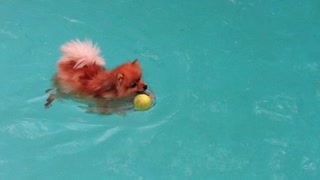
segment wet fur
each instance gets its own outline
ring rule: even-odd
[[[44,107],[50,107],[51,103],[57,98],[75,98],[95,104],[98,109],[104,106],[112,106],[112,102],[119,100],[121,101],[126,100],[131,100],[136,94],[143,93],[147,88],[142,79],[142,71],[140,66],[138,60],[126,63],[112,70],[108,70],[104,67],[106,63],[100,55],[100,49],[90,41],[85,41],[83,42],[76,40],[67,43],[61,47],[62,57],[58,62],[58,67],[56,75],[53,78],[53,85],[57,92],[47,91],[50,95]],[[119,102],[113,103],[119,106]]]

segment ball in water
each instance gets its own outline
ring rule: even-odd
[[[135,107],[136,108],[141,111],[147,110],[151,108],[152,106],[152,101],[150,97],[148,95],[144,94],[140,94],[135,97],[133,102]]]

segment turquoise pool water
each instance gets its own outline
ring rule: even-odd
[[[320,152],[319,111],[320,105],[320,45],[320,1],[314,0],[301,1],[295,0],[272,1],[252,0],[186,1],[168,0],[154,1],[132,0],[104,1],[74,0],[70,1],[56,0],[1,0],[0,5],[0,76],[2,84],[0,91],[0,179],[275,179],[320,179]],[[157,105],[151,111],[130,113],[126,116],[105,116],[84,113],[74,102],[57,102],[49,109],[44,109],[45,97],[44,91],[50,87],[50,79],[56,69],[56,62],[60,56],[59,47],[65,42],[75,38],[92,40],[100,45],[103,55],[107,61],[107,67],[112,68],[128,60],[139,59],[144,72],[144,79],[151,86],[157,97]]]

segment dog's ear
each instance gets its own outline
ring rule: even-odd
[[[118,73],[117,76],[117,84],[120,85],[122,83],[124,76],[122,73]]]
[[[136,59],[131,63],[134,65],[139,65],[138,59]]]

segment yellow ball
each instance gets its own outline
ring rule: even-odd
[[[133,102],[135,107],[136,108],[141,111],[147,110],[151,108],[152,106],[152,101],[150,97],[148,95],[144,94],[140,94],[135,97]]]

